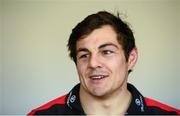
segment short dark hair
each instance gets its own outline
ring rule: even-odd
[[[106,11],[99,11],[101,12],[87,16],[82,22],[78,23],[72,31],[72,32],[69,38],[68,44],[67,44],[69,52],[70,52],[69,54],[70,58],[74,60],[75,64],[77,62],[76,53],[76,47],[77,41],[84,37],[88,35],[93,31],[96,29],[100,28],[105,25],[109,25],[113,28],[117,35],[117,39],[120,45],[122,45],[123,51],[124,49],[124,53],[126,60],[127,61],[128,61],[129,55],[132,49],[136,47],[135,44],[135,39],[132,31],[126,22],[122,21],[119,15],[119,13],[117,13],[117,16],[114,15]]]

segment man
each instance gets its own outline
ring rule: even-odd
[[[132,31],[126,23],[122,21],[119,17],[105,11],[102,11],[95,14],[90,15],[81,22],[73,29],[69,39],[68,46],[70,52],[70,56],[75,63],[78,72],[80,83],[73,88],[68,94],[54,100],[36,109],[29,113],[29,115],[40,114],[44,114],[48,115],[53,114],[77,114],[81,115],[85,114],[92,115],[96,114],[105,115],[140,114],[179,114],[180,111],[176,109],[148,98],[142,96],[136,88],[132,85],[127,82],[128,76],[131,71],[136,63],[138,54],[135,44],[135,40]]]

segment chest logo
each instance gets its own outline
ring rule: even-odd
[[[70,102],[73,103],[75,102],[76,98],[75,94],[74,96],[73,94],[70,99]]]
[[[139,99],[135,99],[135,101],[136,105],[140,106],[141,104],[140,100]]]

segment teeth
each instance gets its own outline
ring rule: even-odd
[[[98,79],[99,79],[103,77],[104,76],[96,76],[91,78]]]
[[[93,76],[90,78],[95,79],[101,79],[105,77],[103,76]]]

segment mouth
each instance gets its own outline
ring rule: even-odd
[[[101,80],[108,77],[108,75],[93,75],[89,77],[91,78],[89,79],[96,80]]]

